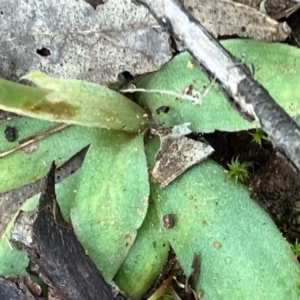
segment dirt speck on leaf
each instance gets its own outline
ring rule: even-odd
[[[10,142],[14,142],[16,138],[16,130],[15,128],[10,126],[6,126],[5,131],[4,130],[6,140]]]

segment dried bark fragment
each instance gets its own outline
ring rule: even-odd
[[[4,193],[0,193],[0,216],[1,214],[0,223],[0,236],[2,236],[5,230],[7,225],[10,221],[13,216],[17,211],[21,205],[25,202],[25,200],[40,192],[43,179],[40,179],[33,183]],[[63,179],[75,172],[81,165],[87,150],[87,148],[85,148],[74,156],[62,166],[56,170],[56,183]]]
[[[236,2],[253,7],[260,11],[265,13],[271,17],[271,18],[276,19],[276,20],[281,18],[290,16],[293,13],[300,7],[299,1],[295,0],[234,0],[232,1]]]
[[[152,172],[153,177],[160,185],[163,188],[192,166],[204,160],[215,150],[206,142],[195,141],[184,136],[185,135],[192,132],[188,128],[189,123],[179,125],[172,128],[164,128],[162,127],[154,129],[152,127],[152,133],[159,135],[161,142],[160,148],[156,155],[156,162]]]
[[[17,277],[7,279],[1,278],[0,279],[0,299],[3,300],[43,300],[44,298],[39,297],[41,291],[39,286],[35,283],[30,280],[30,278],[26,277],[21,277],[17,276]]]
[[[259,40],[271,42],[280,41],[284,40],[291,34],[291,30],[286,22],[279,23],[269,17],[265,14],[251,7],[246,6],[242,4],[227,0],[183,0],[184,7],[211,33],[216,37],[218,36],[237,35],[241,37],[253,38]]]
[[[39,204],[37,211],[27,213],[21,211],[17,217],[15,224],[11,232],[11,241],[14,245],[27,251],[30,261],[27,271],[38,276],[50,287],[50,299],[70,299],[74,300],[91,299],[98,299],[107,300],[114,299],[110,287],[104,280],[101,274],[85,252],[84,249],[78,241],[70,225],[66,223],[62,216],[60,209],[56,201],[55,190],[55,165],[53,164],[45,181]]]

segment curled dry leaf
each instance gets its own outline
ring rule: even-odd
[[[161,142],[160,148],[156,155],[156,162],[152,171],[152,175],[155,181],[159,183],[162,188],[166,187],[166,186],[189,168],[205,159],[215,151],[207,142],[195,141],[184,136],[192,132],[188,127],[191,123],[184,123],[184,124],[175,126],[172,128],[165,128],[158,125],[152,124],[152,133],[159,135]]]
[[[272,19],[265,14],[251,7],[248,7],[242,4],[226,0],[183,0],[183,4],[202,25],[215,36],[233,35],[271,42],[285,40],[291,32],[291,30],[286,22],[278,22]]]
[[[299,1],[297,0],[244,0],[234,0],[232,1],[237,2],[246,5],[251,6],[270,16],[271,18],[276,19],[276,20],[284,17],[288,17],[300,7]]]
[[[26,1],[21,0],[16,3],[10,0],[2,0],[1,5],[1,15],[0,32],[1,54],[0,73],[4,78],[16,80],[30,70],[39,69],[54,76],[81,79],[96,83],[107,84],[117,80],[118,74],[126,70],[133,74],[140,74],[155,70],[171,58],[171,53],[169,45],[168,34],[160,29],[157,23],[145,7],[136,5],[129,0],[110,0],[102,5],[98,5],[95,11],[91,5],[83,1],[71,0]]]

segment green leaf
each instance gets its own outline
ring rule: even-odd
[[[91,127],[98,127],[133,132],[137,132],[145,129],[145,111],[138,105],[122,95],[103,86],[79,80],[54,78],[39,71],[34,71],[23,77],[31,81],[43,89],[34,88],[0,79],[0,108],[9,111],[41,119],[80,125]]]
[[[164,232],[162,229],[162,222],[158,219],[156,210],[152,202],[150,203],[146,218],[142,226],[138,231],[137,237],[131,249],[114,279],[120,288],[126,292],[133,299],[141,299],[142,297],[153,283],[158,277],[164,266],[167,261],[169,250],[169,244],[165,237]]]
[[[151,112],[156,123],[165,123],[166,127],[191,122],[190,128],[196,132],[212,132],[216,130],[227,131],[236,131],[254,128],[258,124],[255,122],[249,122],[242,118],[231,106],[219,88],[217,84],[211,84],[207,77],[200,69],[195,61],[189,53],[185,52],[177,56],[158,71],[150,74],[142,78],[136,85],[137,88],[143,88],[147,90],[160,90],[160,93],[148,93],[142,92],[138,94],[137,99],[141,106],[145,107]],[[300,73],[300,52],[297,48],[281,44],[269,44],[261,42],[249,40],[235,40],[222,41],[223,46],[245,62],[251,70],[254,66],[255,74],[255,78],[268,89],[270,93],[274,98],[293,118],[300,114],[300,87],[297,74]],[[186,97],[185,93],[200,94],[208,93],[202,99],[202,105],[194,104],[191,101],[181,98]],[[162,106],[167,106],[170,108],[168,113],[157,113],[156,110]],[[163,91],[174,92],[180,95],[175,96],[166,95]]]
[[[29,260],[25,251],[17,250],[16,248],[12,248],[9,242],[10,236],[10,231],[14,223],[15,219],[19,212],[19,210],[30,211],[36,208],[38,203],[40,194],[37,194],[26,201],[15,214],[12,219],[9,223],[0,241],[0,276],[9,277],[17,275],[24,275],[28,276],[26,269],[28,265]],[[70,216],[70,212],[71,204],[74,198],[76,190],[78,175],[78,171],[56,184],[56,190],[57,200],[59,204],[65,219],[69,220]]]
[[[160,189],[155,183],[151,184],[151,198],[155,203],[160,218],[171,211],[175,216],[175,226],[165,233],[179,260],[183,269],[188,276],[191,272],[191,265],[194,253],[199,253],[201,261],[201,275],[196,288],[204,290],[204,300],[229,300],[236,299],[243,300],[286,299],[297,300],[300,296],[300,268],[289,246],[270,218],[258,204],[250,198],[248,193],[242,186],[227,180],[223,169],[214,162],[207,160],[186,172],[164,189]],[[151,155],[148,162],[153,165],[153,154],[158,147],[157,141],[152,141],[147,147],[147,156]]]
[[[141,225],[147,212],[149,191],[148,175],[142,135],[134,137],[121,132],[103,131],[96,141],[92,144],[85,158],[81,170],[78,190],[71,213],[71,217],[74,229],[80,241],[98,268],[102,270],[104,276],[108,282],[112,280],[134,242],[138,229]]]
[[[102,129],[88,128],[80,126],[71,126],[38,142],[37,149],[30,153],[20,150],[0,159],[1,168],[0,177],[0,193],[20,187],[33,182],[41,178],[46,175],[50,167],[51,163],[55,160],[57,165],[60,166],[76,153],[86,146],[90,144],[95,137]],[[17,133],[17,140],[12,143],[8,142],[3,134],[0,134],[0,153],[11,149],[18,145],[18,140],[24,139],[28,137],[45,131],[57,125],[57,123],[44,121],[25,117],[20,118],[16,118],[12,120],[0,123],[0,132],[4,132],[7,125],[15,128]]]
[[[228,40],[222,44],[234,55],[242,59],[254,73],[254,78],[262,84],[269,92],[272,97],[286,110],[288,114],[294,118],[300,115],[300,102],[299,98],[300,94],[300,89],[298,77],[300,72],[300,51],[298,48],[284,44],[278,43],[266,43],[249,40],[240,40],[236,42],[233,40]]]
[[[0,78],[0,109],[11,111],[16,113],[22,115],[24,110],[24,106],[30,106],[41,101],[46,98],[46,96],[51,92],[44,89],[39,89],[13,82]]]

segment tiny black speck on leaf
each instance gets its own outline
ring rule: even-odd
[[[13,142],[14,142],[16,138],[16,129],[14,127],[6,126],[4,133],[5,133],[5,138],[8,140],[6,141]]]
[[[170,109],[170,107],[168,106],[164,106],[164,105],[156,109],[156,113],[158,114],[163,113],[168,113]]]

